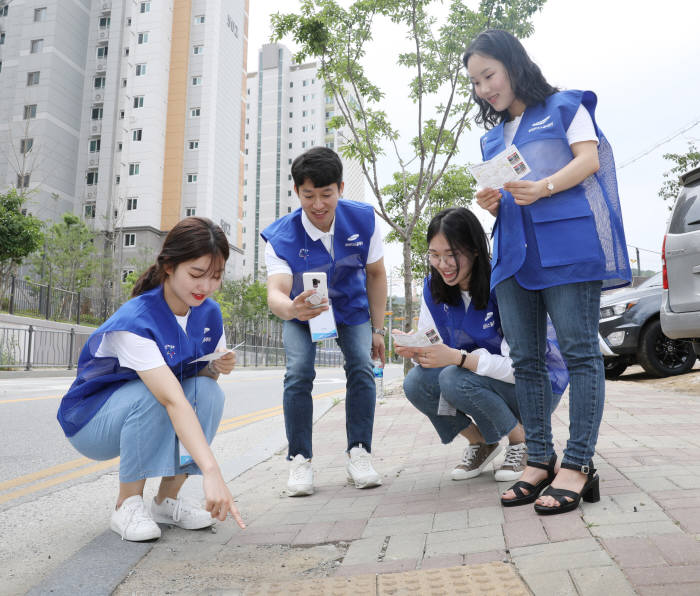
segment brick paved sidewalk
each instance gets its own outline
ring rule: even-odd
[[[509,484],[495,482],[490,468],[478,478],[455,483],[449,475],[467,442],[459,439],[449,446],[441,445],[429,422],[399,394],[377,404],[373,451],[375,468],[383,475],[384,486],[360,491],[345,483],[345,418],[342,403],[331,409],[314,427],[314,461],[316,492],[311,497],[291,499],[284,494],[289,466],[280,454],[239,476],[231,486],[249,526],[244,532],[222,523],[215,538],[207,534],[177,541],[178,557],[193,561],[192,573],[212,557],[220,562],[235,555],[233,547],[246,544],[308,546],[344,542],[348,549],[334,573],[335,577],[470,565],[497,561],[511,563],[535,595],[591,594],[700,595],[700,396],[664,393],[626,382],[607,383],[607,401],[595,463],[601,477],[601,501],[562,516],[538,517],[530,506],[503,509],[498,496]],[[554,420],[559,455],[567,432],[568,400],[563,399]],[[161,540],[139,566],[145,571],[158,571],[169,541]]]

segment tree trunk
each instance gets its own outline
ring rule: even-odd
[[[412,293],[412,285],[411,252],[410,237],[404,241],[403,248],[403,269],[404,285],[405,307],[403,330],[407,333],[411,331],[412,327],[413,306]],[[413,365],[411,359],[404,358],[404,374],[407,374]]]

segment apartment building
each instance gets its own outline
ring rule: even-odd
[[[222,225],[233,249],[226,276],[240,275],[242,264],[243,167],[243,122],[245,106],[248,0],[79,0],[60,3],[56,0],[26,0],[11,3],[0,21],[17,18],[25,30],[6,32],[6,41],[28,46],[19,52],[12,46],[14,88],[18,88],[26,76],[29,89],[30,72],[41,71],[37,88],[16,92],[7,108],[19,122],[27,105],[35,105],[37,122],[45,121],[57,129],[62,141],[36,133],[33,140],[64,168],[55,165],[31,172],[29,184],[37,187],[33,199],[41,205],[37,214],[44,219],[56,219],[66,210],[82,215],[94,230],[104,233],[124,276],[140,264],[151,260],[168,230],[185,215],[203,215]],[[50,212],[44,209],[57,184],[52,180],[60,171],[66,180],[61,190],[62,203]],[[39,9],[45,11],[45,22],[51,33],[32,29],[32,15]],[[31,54],[34,38],[43,38],[44,63],[38,64]],[[8,186],[14,183],[13,173],[0,171],[0,179]],[[9,73],[4,65],[0,78],[0,90],[6,88],[2,78]],[[73,53],[53,41],[62,41]]]
[[[293,190],[294,185],[290,171],[293,158],[314,146],[326,146],[337,150],[342,143],[341,131],[329,129],[326,122],[337,113],[333,98],[326,96],[323,83],[318,77],[316,63],[295,64],[287,48],[281,44],[265,44],[258,52],[258,71],[248,74],[246,96],[244,188],[244,249],[243,272],[257,279],[264,265],[264,244],[259,233],[270,223],[297,208],[300,204]],[[364,180],[359,164],[351,160],[344,160],[345,199],[364,201]]]

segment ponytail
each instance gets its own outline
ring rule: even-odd
[[[144,293],[162,284],[165,279],[165,273],[160,266],[160,262],[150,266],[137,280],[132,290],[131,296],[132,298]]]

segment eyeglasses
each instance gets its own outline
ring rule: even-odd
[[[439,265],[441,261],[447,266],[453,266],[457,263],[460,253],[456,253],[447,255],[441,255],[434,253],[428,253],[427,257],[431,265],[435,267]]]

